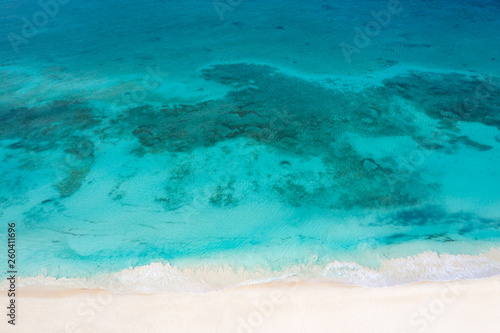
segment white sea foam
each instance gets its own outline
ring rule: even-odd
[[[322,276],[327,279],[332,279],[345,284],[378,287],[389,286],[421,281],[446,281],[460,279],[472,279],[488,277],[500,274],[500,253],[499,249],[493,249],[483,254],[475,256],[471,255],[453,255],[447,254],[439,255],[434,252],[426,252],[412,257],[391,259],[384,261],[379,269],[370,269],[354,263],[344,263],[336,261],[327,265]]]
[[[474,279],[500,275],[500,249],[496,248],[480,255],[453,255],[447,254],[439,255],[434,252],[427,252],[405,258],[388,259],[377,269],[371,269],[353,262],[344,262],[334,261],[325,266],[313,264],[292,266],[284,270],[276,271],[261,269],[250,270],[241,268],[237,269],[227,266],[214,266],[206,265],[181,269],[167,264],[158,263],[127,269],[117,273],[105,274],[92,278],[57,278],[43,276],[18,278],[18,286],[44,286],[70,288],[103,288],[115,293],[189,292],[203,293],[240,286],[278,281],[306,281],[327,282],[368,287],[385,287],[423,281],[447,281],[461,279]],[[7,289],[7,284],[2,282],[0,289]]]

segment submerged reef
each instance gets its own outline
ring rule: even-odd
[[[492,150],[492,145],[474,141],[458,129],[457,121],[476,122],[500,128],[500,91],[497,78],[482,79],[473,75],[412,72],[383,80],[380,84],[361,89],[341,90],[321,82],[290,75],[270,66],[246,63],[216,65],[203,69],[200,74],[204,79],[226,86],[229,90],[224,97],[199,103],[158,106],[146,105],[125,109],[117,114],[105,115],[103,122],[89,106],[73,101],[59,101],[39,107],[14,109],[0,113],[0,139],[19,140],[9,148],[41,152],[47,150],[61,150],[63,161],[56,166],[65,173],[53,184],[63,198],[71,196],[82,186],[94,163],[94,145],[96,140],[135,140],[137,148],[131,152],[140,158],[147,154],[191,154],[198,149],[213,147],[224,141],[242,139],[268,147],[278,153],[307,160],[314,157],[322,162],[317,171],[305,170],[301,165],[287,161],[273,164],[264,183],[259,180],[264,174],[255,173],[250,181],[255,191],[267,191],[291,206],[318,206],[324,208],[347,209],[354,207],[375,208],[423,205],[440,188],[440,184],[426,180],[418,167],[401,164],[415,149],[451,153],[460,147],[482,152]],[[240,177],[258,163],[259,156],[255,156],[246,163],[248,170],[234,169],[222,161],[220,168],[228,177],[212,177],[214,191],[206,195],[207,203],[220,208],[236,206],[241,200]],[[156,196],[155,201],[163,204],[166,210],[175,210],[191,202],[193,196],[184,189],[192,180],[191,169],[180,161],[164,185],[164,195]],[[407,138],[415,147],[400,151],[379,152],[373,142],[381,138]],[[359,150],[355,138],[361,138],[368,151]],[[122,194],[112,196],[116,201],[124,198]]]
[[[231,89],[224,98],[190,105],[177,105],[170,107],[145,106],[129,109],[115,120],[115,124],[134,135],[147,152],[190,152],[197,148],[215,146],[218,142],[244,137],[298,156],[319,156],[329,172],[310,178],[306,187],[293,176],[302,177],[293,168],[285,178],[277,180],[273,188],[286,202],[295,206],[312,204],[331,208],[374,207],[416,205],[425,201],[428,195],[439,188],[438,184],[425,182],[417,168],[409,168],[402,174],[399,160],[402,156],[388,155],[381,158],[357,152],[350,140],[351,132],[372,138],[408,136],[422,149],[432,150],[453,149],[461,145],[481,151],[490,150],[491,146],[478,143],[463,135],[454,126],[455,120],[446,113],[452,105],[457,105],[465,92],[474,93],[478,83],[467,75],[455,74],[412,73],[384,80],[381,85],[358,91],[340,91],[317,82],[284,74],[277,69],[266,65],[241,63],[217,65],[201,70],[204,78],[227,86]],[[476,114],[468,116],[468,121],[478,121],[488,125],[497,124],[498,90],[483,98]],[[227,184],[216,184],[219,191],[211,203],[220,205]],[[441,130],[443,139],[437,140],[429,134]]]
[[[55,101],[46,105],[28,108],[19,108],[0,113],[0,140],[17,141],[8,146],[8,148],[25,151],[30,157],[30,162],[24,165],[32,169],[43,168],[52,168],[61,170],[63,174],[62,178],[54,183],[54,187],[58,190],[62,197],[67,197],[73,194],[80,188],[94,161],[94,145],[91,139],[91,135],[85,137],[81,135],[96,127],[100,122],[95,116],[91,108],[81,103],[74,101]],[[63,156],[55,160],[42,157],[43,152],[60,152]]]
[[[63,143],[66,138],[72,135],[76,132],[90,128],[96,125],[98,121],[89,107],[74,101],[55,101],[46,105],[28,108],[26,107],[14,109],[0,113],[0,140],[20,140],[11,146],[13,148],[22,148],[34,151],[42,151],[50,149],[57,145]]]
[[[449,213],[443,208],[437,205],[424,205],[424,206],[412,208],[405,208],[392,213],[381,215],[370,225],[381,226],[390,224],[399,228],[413,228],[415,231],[417,227],[422,230],[420,235],[414,235],[410,236],[402,234],[398,234],[392,235],[391,244],[401,242],[403,237],[408,237],[419,238],[424,237],[427,239],[441,240],[446,242],[455,241],[465,236],[472,238],[487,238],[487,235],[490,230],[498,230],[500,227],[500,219],[488,218],[481,217],[474,213],[466,212],[461,212]]]
[[[500,83],[484,81],[460,74],[411,73],[384,80],[382,85],[358,91],[345,92],[329,88],[317,82],[287,75],[267,65],[240,63],[213,66],[202,71],[202,76],[207,80],[218,82],[231,88],[224,98],[191,105],[178,105],[160,108],[146,105],[128,110],[115,121],[116,125],[132,127],[132,132],[142,145],[156,151],[189,151],[197,147],[207,147],[224,140],[240,137],[251,138],[264,143],[298,153],[323,155],[345,132],[356,132],[377,137],[405,135],[411,136],[419,145],[436,148],[437,144],[431,145],[425,137],[431,129],[421,127],[419,113],[424,113],[433,119],[441,120],[441,126],[452,128],[458,120],[479,122],[492,126],[500,126]],[[481,150],[487,147],[450,131],[450,140],[475,147]],[[408,110],[408,103],[413,107],[414,111]]]
[[[431,117],[440,120],[443,125],[450,126],[458,121],[475,122],[500,128],[500,79],[492,76],[482,77],[476,75],[467,75],[455,73],[448,74],[412,72],[407,75],[401,75],[384,80],[382,91],[394,96],[400,96],[416,104],[418,108]]]
[[[132,131],[142,145],[153,150],[188,151],[198,147],[211,146],[221,141],[239,137],[246,137],[290,151],[319,150],[334,140],[334,136],[339,133],[344,124],[336,121],[335,117],[347,116],[350,112],[347,99],[341,94],[318,84],[285,75],[268,66],[250,64],[219,65],[202,71],[203,78],[228,85],[233,88],[225,98],[191,105],[179,105],[169,108],[156,108],[145,106],[128,110],[117,120],[117,124],[128,124],[133,127]]]
[[[60,181],[55,184],[56,189],[59,191],[62,197],[66,197],[71,195],[77,191],[82,185],[87,175],[90,171],[94,160],[94,143],[87,138],[74,136],[68,139],[65,146],[65,150],[66,156],[65,160],[67,168],[67,175]]]
[[[470,213],[463,212],[451,213],[446,212],[442,207],[435,205],[425,205],[427,206],[409,209],[404,209],[391,214],[390,216],[384,216],[383,220],[378,219],[380,224],[386,223],[389,218],[391,224],[403,226],[412,226],[416,225],[423,226],[433,226],[439,224],[445,225],[460,222],[464,224],[464,230],[460,229],[460,233],[468,231],[472,228],[480,229],[492,227],[500,228],[500,220],[496,219],[478,217],[477,215]]]

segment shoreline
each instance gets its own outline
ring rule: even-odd
[[[14,327],[7,327],[6,332],[122,332],[251,332],[331,332],[333,326],[336,332],[389,332],[394,333],[431,332],[499,332],[495,324],[500,306],[500,276],[475,280],[459,280],[451,282],[422,282],[383,288],[373,288],[341,285],[330,282],[273,282],[243,286],[202,294],[169,292],[145,294],[114,294],[102,289],[92,289],[56,288],[48,286],[22,287],[18,289],[18,324]],[[1,303],[6,303],[6,295],[2,292]]]
[[[74,278],[43,276],[27,277],[17,276],[17,286],[27,288],[99,289],[106,289],[113,293],[122,294],[167,292],[174,293],[207,293],[228,290],[241,287],[271,283],[332,283],[346,286],[379,288],[411,284],[428,281],[437,283],[458,280],[479,279],[500,276],[500,249],[495,247],[478,255],[462,255],[444,254],[428,251],[412,256],[384,259],[378,268],[372,268],[353,262],[333,260],[325,264],[312,263],[290,266],[280,270],[272,270],[259,267],[252,269],[246,269],[225,264],[210,264],[202,262],[198,265],[176,266],[166,262],[154,262],[148,265],[133,267],[116,272],[103,273],[90,277]],[[0,284],[0,291],[8,290],[8,280],[3,280]]]

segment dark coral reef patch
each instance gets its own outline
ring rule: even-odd
[[[413,205],[420,204],[438,185],[425,182],[415,169],[401,175],[398,167],[397,156],[388,156],[382,160],[375,160],[370,156],[364,156],[356,152],[344,135],[354,133],[376,137],[408,136],[414,139],[422,149],[440,149],[445,144],[462,144],[481,151],[489,150],[490,146],[475,142],[455,131],[448,133],[447,142],[434,143],[422,133],[419,122],[398,103],[401,99],[417,105],[417,110],[452,126],[452,122],[445,112],[452,105],[456,105],[465,91],[473,94],[477,86],[472,79],[464,75],[454,74],[450,76],[423,73],[400,76],[385,80],[382,85],[360,91],[342,92],[325,86],[320,83],[285,74],[270,66],[244,63],[213,66],[202,70],[204,79],[218,82],[231,88],[224,98],[196,104],[157,108],[150,106],[145,106],[128,110],[116,120],[116,124],[133,134],[144,148],[152,152],[189,152],[196,148],[212,146],[221,141],[242,137],[246,137],[300,156],[320,156],[330,172],[323,176],[322,184],[308,190],[290,177],[276,184],[273,188],[289,203],[295,205],[308,204],[346,208],[355,206],[376,207]],[[477,120],[489,125],[496,124],[496,99],[490,96],[481,101],[484,105],[469,120]],[[221,195],[212,203],[219,203]]]
[[[23,148],[36,151],[51,149],[53,145],[57,145],[73,134],[77,131],[88,129],[98,124],[98,121],[90,108],[81,103],[73,101],[55,101],[47,105],[28,108],[24,107],[10,110],[5,112],[0,112],[0,140],[7,139],[17,139],[20,141],[15,144],[15,148]]]
[[[401,75],[385,80],[383,91],[390,95],[400,96],[417,104],[421,110],[431,117],[437,119],[449,125],[457,121],[476,122],[500,128],[500,80],[496,77],[480,77],[476,75],[467,75],[455,73],[446,74],[417,72],[412,72],[407,75]]]
[[[250,64],[218,65],[202,71],[205,79],[229,85],[233,89],[223,99],[204,102],[193,105],[178,105],[173,107],[159,108],[145,106],[129,110],[116,122],[130,124],[133,135],[137,137],[141,144],[154,150],[187,151],[197,147],[211,146],[221,141],[239,137],[246,137],[291,151],[311,150],[320,150],[333,141],[335,136],[341,133],[345,123],[336,120],[350,113],[349,100],[338,92],[322,87],[320,84],[288,76],[269,66]]]
[[[452,150],[459,145],[482,152],[491,150],[493,146],[472,140],[458,130],[457,121],[476,122],[500,128],[500,91],[497,78],[482,79],[471,75],[412,72],[383,80],[380,84],[360,90],[341,91],[321,82],[289,75],[271,66],[247,63],[215,65],[201,70],[204,79],[225,85],[230,90],[224,97],[193,104],[173,105],[158,107],[148,105],[127,109],[102,124],[87,105],[73,101],[61,101],[35,108],[21,108],[0,113],[0,139],[18,140],[10,148],[21,148],[37,152],[52,149],[61,149],[71,162],[66,168],[67,175],[55,184],[62,196],[70,196],[79,189],[92,167],[94,158],[94,132],[100,132],[100,139],[133,138],[137,144],[136,154],[140,156],[149,153],[192,153],[196,148],[210,147],[228,139],[246,138],[290,155],[303,158],[316,157],[321,160],[327,172],[313,176],[291,170],[298,167],[287,162],[276,165],[275,175],[289,170],[288,174],[274,183],[272,190],[286,202],[295,206],[316,205],[331,208],[407,206],[421,204],[440,186],[425,181],[416,168],[410,168],[402,175],[397,154],[380,157],[358,152],[351,141],[352,133],[368,138],[393,137],[407,137],[414,140],[420,150]],[[215,184],[217,191],[209,200],[211,205],[223,207],[236,205],[238,201],[233,194],[237,182]],[[182,205],[186,201],[179,197],[156,198],[171,210]],[[183,179],[169,182],[168,192],[182,193]],[[445,134],[439,142],[430,137],[429,132],[438,130]],[[308,182],[314,186],[304,186],[302,177],[313,177]],[[106,125],[106,130],[98,131]]]
[[[91,108],[81,103],[74,101],[55,101],[46,105],[28,108],[18,108],[0,113],[0,140],[12,140],[17,141],[10,145],[10,149],[23,149],[32,153],[41,153],[47,151],[60,151],[66,156],[61,163],[52,163],[52,167],[62,169],[65,175],[61,180],[57,181],[54,185],[62,197],[70,196],[80,188],[92,166],[94,159],[94,145],[91,138],[91,133],[84,137],[82,134],[96,127],[100,122],[95,116]],[[42,167],[45,159],[33,157],[30,164],[32,168]]]

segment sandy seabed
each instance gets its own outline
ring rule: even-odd
[[[246,332],[371,332],[409,333],[414,332],[500,332],[500,276],[474,280],[460,280],[449,282],[423,282],[384,288],[370,288],[338,285],[333,283],[293,282],[277,282],[244,286],[202,294],[190,293],[113,294],[104,290],[92,289],[71,289],[53,286],[22,287],[17,290],[16,326],[8,325],[4,316],[1,332],[191,332]],[[7,296],[4,291],[1,296],[1,304],[8,304]]]

